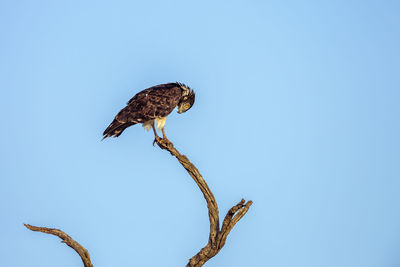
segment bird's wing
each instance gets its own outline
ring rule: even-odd
[[[127,103],[127,105],[128,105],[134,102],[146,101],[145,97],[148,95],[168,95],[168,91],[170,91],[174,89],[180,89],[179,85],[176,83],[168,83],[166,84],[162,84],[151,87],[141,91],[131,98]]]
[[[175,83],[171,83],[169,84],[164,84],[155,86],[144,90],[135,95],[127,104],[128,105],[118,113],[113,121],[103,133],[104,138],[112,136],[117,137],[128,127],[134,124],[153,120],[157,118],[166,117],[178,105],[181,94],[181,90],[179,84]]]
[[[144,90],[135,95],[128,103],[126,107],[120,112],[122,117],[122,115],[132,114],[130,121],[135,120],[140,117],[144,120],[151,120],[160,117],[164,117],[171,113],[174,108],[178,105],[179,100],[181,96],[181,90],[178,84],[174,83],[169,83],[155,86]]]

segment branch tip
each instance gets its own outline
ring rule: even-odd
[[[52,228],[42,227],[33,226],[28,224],[24,224],[24,226],[30,230],[54,235],[58,237],[62,240],[61,243],[65,243],[66,244],[77,252],[81,259],[84,265],[84,267],[93,267],[93,266],[90,259],[89,252],[81,245],[64,232],[61,230]]]

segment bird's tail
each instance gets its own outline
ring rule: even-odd
[[[115,119],[113,121],[107,128],[103,133],[103,140],[108,137],[117,137],[121,135],[122,133],[126,128],[135,124],[134,122],[120,122]]]

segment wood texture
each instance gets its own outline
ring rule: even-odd
[[[228,235],[235,225],[247,212],[252,203],[252,200],[247,202],[243,199],[228,211],[220,228],[218,206],[215,198],[199,171],[189,160],[186,156],[179,153],[172,143],[167,139],[161,139],[157,135],[155,141],[160,148],[169,152],[173,155],[186,170],[196,183],[200,189],[207,203],[210,226],[210,229],[208,243],[195,255],[190,259],[186,267],[198,267],[203,266],[206,262],[217,254],[224,246]],[[57,229],[42,227],[38,227],[27,224],[24,225],[30,230],[55,235],[62,239],[62,242],[74,249],[80,256],[85,267],[93,267],[93,266],[90,260],[89,252],[82,246],[61,230]]]
[[[203,264],[216,255],[222,248],[225,244],[228,235],[235,225],[247,212],[252,203],[252,200],[247,202],[243,199],[229,210],[224,219],[220,229],[218,205],[215,198],[199,171],[189,160],[185,155],[180,154],[178,150],[174,147],[173,143],[166,139],[162,139],[156,136],[155,141],[160,148],[169,152],[174,156],[187,171],[196,183],[202,192],[207,203],[210,225],[209,239],[207,245],[201,249],[198,253],[191,258],[186,266],[189,267],[199,267],[205,265]]]
[[[28,224],[23,224],[30,230],[44,233],[51,234],[57,236],[61,239],[62,239],[62,243],[66,244],[77,252],[81,258],[84,265],[84,267],[93,267],[93,266],[91,262],[89,253],[84,247],[74,240],[71,237],[61,230],[52,228],[40,227],[33,226]]]

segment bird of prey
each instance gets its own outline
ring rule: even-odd
[[[146,130],[150,130],[151,127],[155,135],[155,142],[158,137],[155,127],[155,123],[157,128],[162,130],[164,140],[168,140],[165,134],[164,128],[167,116],[177,107],[178,107],[177,113],[183,113],[189,110],[193,106],[195,99],[195,92],[189,87],[182,83],[177,82],[175,83],[170,83],[157,85],[144,90],[138,93],[128,101],[127,106],[124,108],[117,114],[112,122],[103,133],[103,139],[110,137],[119,137],[125,129],[135,124],[141,123]]]

